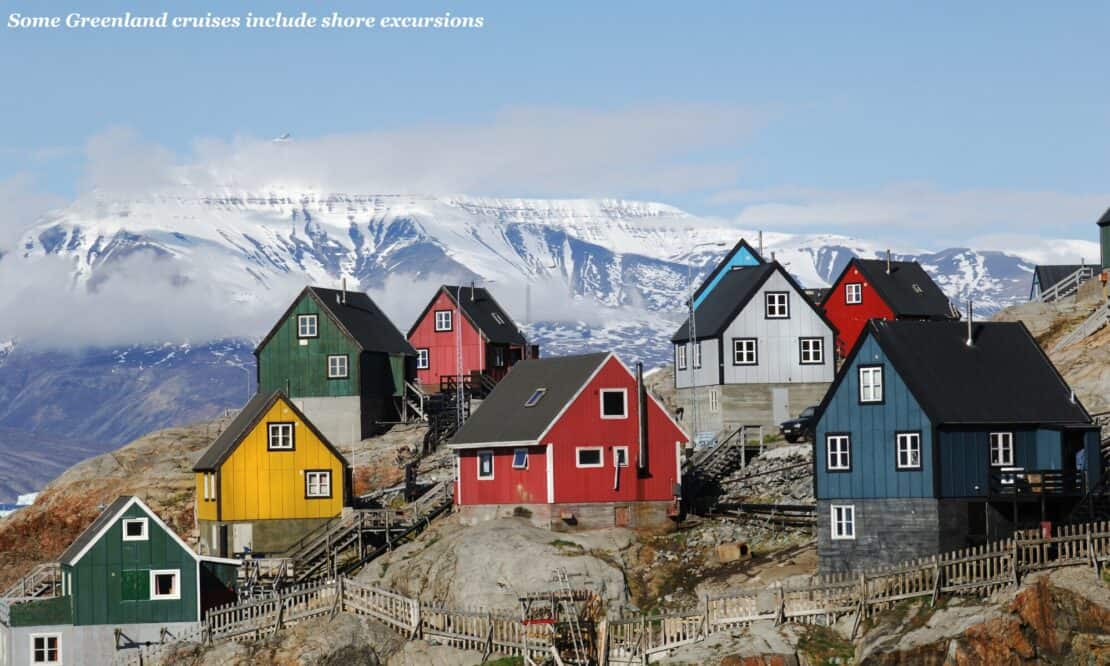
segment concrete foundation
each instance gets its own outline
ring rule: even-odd
[[[675,522],[669,515],[672,502],[645,502],[561,504],[477,505],[456,506],[455,510],[462,524],[471,525],[490,520],[509,517],[527,518],[535,526],[560,532],[621,527],[662,531],[673,529]]]
[[[35,635],[54,634],[59,636],[60,664],[86,664],[95,665],[116,663],[146,644],[163,642],[163,630],[169,633],[164,639],[171,642],[174,638],[195,631],[200,625],[196,623],[172,623],[162,624],[150,623],[126,625],[60,625],[21,627],[0,626],[0,666],[23,666],[32,663],[32,640]],[[117,629],[121,632],[118,642],[115,633]]]
[[[227,526],[226,533],[227,543],[226,556],[244,552],[248,547],[252,553],[272,555],[284,552],[306,535],[332,519],[330,517],[309,519],[265,520],[232,522],[224,521],[197,521],[200,538],[198,553],[220,556],[219,543],[221,527]]]
[[[307,397],[293,398],[292,402],[311,420],[314,426],[335,446],[351,446],[362,440],[362,412],[361,399],[357,396],[345,396],[341,397]]]
[[[829,387],[829,382],[811,383],[731,384],[697,387],[698,418],[697,431],[718,433],[737,430],[741,425],[763,425],[765,435],[777,434],[779,422],[794,418],[806,407],[820,403]],[[676,390],[675,399],[677,405],[683,409],[682,425],[689,430],[693,429],[693,388],[685,388]]]

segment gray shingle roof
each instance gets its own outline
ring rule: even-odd
[[[445,292],[452,301],[456,301],[457,294],[462,312],[482,333],[491,343],[498,344],[525,345],[527,341],[513,320],[486,288],[478,287],[451,285],[442,285],[417,319],[409,332],[410,337],[417,326],[425,317],[440,292]]]
[[[381,352],[393,354],[405,354],[415,356],[415,351],[404,336],[366,293],[348,290],[344,304],[342,291],[318,287],[309,287],[323,305],[355,339],[364,351]]]
[[[594,353],[584,355],[525,360],[516,363],[459,431],[449,440],[452,446],[507,442],[531,442],[540,437],[556,417],[610,355],[609,353]],[[525,402],[540,388],[547,390],[542,398],[532,407],[525,407]]]
[[[861,259],[857,258],[852,261],[858,266],[861,272],[877,291],[896,316],[948,318],[952,315],[949,299],[918,262],[891,261],[889,274],[887,270],[888,261],[880,259]]]

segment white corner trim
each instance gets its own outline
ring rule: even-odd
[[[552,442],[546,445],[546,470],[547,492],[547,503],[553,504],[555,496],[554,479],[554,461],[553,459],[554,451]]]

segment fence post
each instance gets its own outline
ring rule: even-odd
[[[1018,537],[1015,536],[1012,542],[1012,549],[1011,554],[1014,583],[1015,587],[1020,586],[1020,576],[1018,568],[1019,566],[1019,554]]]
[[[411,616],[413,622],[412,639],[418,640],[423,638],[422,627],[422,607],[418,598],[414,600],[410,600],[413,604]]]

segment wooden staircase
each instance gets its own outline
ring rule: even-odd
[[[1050,288],[1041,292],[1036,299],[1042,302],[1052,302],[1076,293],[1081,285],[1095,276],[1097,271],[1095,266],[1082,266],[1071,274],[1058,282]]]
[[[57,596],[61,589],[61,569],[59,563],[45,563],[37,566],[26,575],[7,589],[0,597],[0,599],[16,599],[43,598]]]

